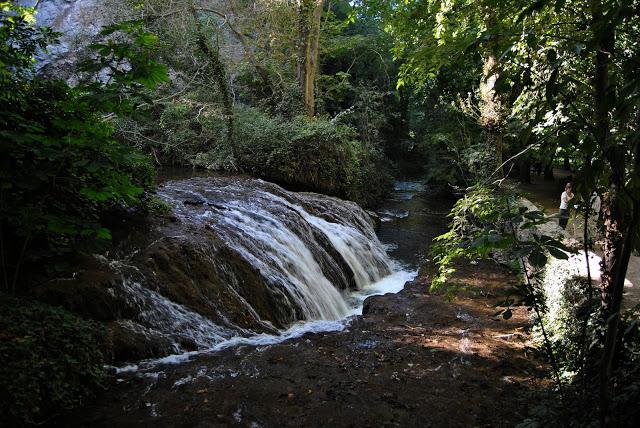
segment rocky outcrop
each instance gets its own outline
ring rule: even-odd
[[[38,57],[38,69],[45,74],[74,81],[77,63],[88,55],[86,48],[95,38],[102,26],[123,20],[131,15],[131,3],[124,0],[41,0],[37,2],[33,0],[21,0],[22,4],[32,6],[37,4],[36,17],[38,25],[50,27],[56,32],[61,33],[58,43],[48,47],[47,52],[41,52]]]
[[[345,291],[365,286],[390,273],[391,265],[373,230],[366,213],[354,203],[315,194],[297,194],[260,180],[237,178],[194,178],[189,180],[168,183],[159,189],[159,195],[173,207],[173,211],[137,232],[138,237],[127,241],[127,250],[119,249],[117,257],[96,256],[81,263],[81,268],[70,278],[58,279],[40,287],[37,293],[42,300],[65,307],[86,318],[103,322],[109,333],[111,349],[107,351],[117,363],[211,347],[234,336],[247,336],[259,333],[276,333],[296,321],[312,319],[338,319],[350,312]]]

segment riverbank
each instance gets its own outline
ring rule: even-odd
[[[572,172],[560,169],[554,169],[555,180],[546,180],[540,176],[532,175],[531,182],[527,184],[512,182],[537,208],[552,216],[558,212],[560,196],[567,181],[571,180]],[[640,301],[640,256],[631,255],[627,270],[623,300],[623,308],[628,309],[634,308]],[[583,241],[582,233],[582,217],[572,216],[566,229],[563,233],[566,239],[581,242]],[[596,244],[594,251],[599,258],[603,257],[602,249]],[[560,231],[553,226],[558,222],[554,218],[546,227]]]
[[[355,319],[345,331],[310,335],[272,346],[240,346],[209,355],[202,354],[183,364],[165,365],[113,378],[99,403],[64,421],[64,425],[85,426],[337,426],[512,426],[526,417],[532,397],[546,386],[545,370],[527,345],[529,324],[528,311],[516,307],[510,320],[494,317],[496,305],[513,279],[509,272],[493,262],[462,266],[454,280],[464,288],[451,302],[441,293],[426,293],[430,275],[425,271],[399,293],[368,298],[363,316]]]
[[[525,308],[514,308],[510,320],[495,316],[497,304],[506,297],[504,293],[516,280],[511,272],[493,262],[467,263],[461,265],[453,279],[460,287],[460,292],[451,300],[440,292],[428,293],[432,263],[426,257],[433,238],[445,230],[450,203],[417,183],[398,182],[392,197],[377,211],[383,223],[378,235],[392,256],[410,269],[420,269],[420,273],[397,294],[369,297],[365,302],[363,314],[352,319],[342,331],[315,333],[269,345],[240,345],[212,353],[200,353],[179,364],[155,364],[134,372],[122,372],[109,378],[106,392],[92,405],[56,423],[60,426],[244,426],[252,427],[315,426],[512,426],[527,417],[531,397],[547,386],[544,367],[529,346],[529,315]]]

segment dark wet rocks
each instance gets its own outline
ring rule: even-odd
[[[352,321],[347,331],[313,334],[272,346],[246,346],[193,357],[191,361],[177,365],[163,365],[131,374],[122,374],[112,380],[112,385],[98,403],[73,416],[71,426],[206,426],[319,427],[390,426],[413,427],[514,426],[526,416],[530,394],[540,386],[538,362],[523,358],[524,340],[505,340],[497,337],[522,331],[528,324],[526,308],[515,308],[512,320],[492,321],[493,305],[499,298],[486,298],[488,294],[496,295],[510,278],[509,273],[487,263],[459,280],[486,292],[460,295],[450,302],[440,294],[424,294],[429,279],[423,276],[396,295],[370,297],[365,303],[366,313]],[[460,320],[461,311],[472,317],[473,321]]]
[[[221,210],[226,210],[229,208],[224,206],[223,205],[201,199],[185,199],[183,202],[184,205],[189,205],[193,206],[204,205],[215,208]]]
[[[174,340],[153,330],[127,320],[119,320],[106,324],[107,332],[107,342],[108,348],[112,354],[110,356],[112,361],[137,361],[151,357],[161,357],[175,351]],[[191,349],[195,349],[195,344],[192,344]]]
[[[193,199],[185,199],[183,202],[184,205],[190,205],[195,206],[200,205],[204,205],[206,201],[202,199],[197,199],[199,200]]]
[[[375,230],[378,231],[380,230],[382,223],[382,221],[380,217],[375,211],[368,210],[364,211],[366,212],[370,219]]]
[[[353,270],[325,232],[308,222],[296,206],[304,206],[308,213],[360,230],[364,241],[374,236],[366,214],[355,204],[315,194],[294,194],[264,181],[236,178],[206,178],[166,184],[158,191],[174,207],[173,211],[141,227],[133,228],[112,252],[116,257],[109,258],[98,256],[81,261],[73,277],[51,281],[37,290],[38,296],[45,301],[65,307],[85,318],[103,322],[110,338],[107,354],[113,356],[113,363],[130,362],[209,347],[233,336],[275,332],[306,316],[286,275],[300,267],[287,265],[297,262],[294,257],[288,263],[264,256],[275,244],[287,245],[282,239],[298,239],[310,252],[330,286],[343,290],[354,289],[356,285]],[[274,234],[273,241],[255,242],[247,228],[265,221],[264,232]],[[277,230],[277,222],[282,226],[287,231]]]

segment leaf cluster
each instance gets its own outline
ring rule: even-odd
[[[83,320],[61,309],[40,303],[16,299],[2,294],[0,298],[0,399],[0,417],[6,426],[21,426],[41,423],[50,417],[84,403],[101,388],[104,375],[103,365],[105,361],[100,349],[105,335],[96,323]]]
[[[452,218],[449,231],[435,238],[436,244],[433,248],[434,260],[438,265],[438,274],[432,279],[432,287],[444,286],[455,271],[455,260],[463,258],[471,260],[492,258],[499,254],[501,259],[506,260],[522,273],[527,280],[521,291],[528,305],[532,304],[536,294],[531,280],[534,272],[540,270],[547,263],[549,255],[555,258],[566,259],[570,251],[564,244],[552,237],[536,233],[527,234],[523,232],[534,229],[548,221],[541,211],[530,211],[525,207],[519,206],[517,194],[511,190],[493,185],[477,185],[467,190],[462,198],[457,201],[449,214]]]
[[[55,255],[60,262],[63,256],[79,251],[92,250],[112,237],[106,223],[114,223],[110,217],[145,208],[145,191],[153,185],[153,171],[147,157],[113,139],[113,127],[107,119],[110,115],[131,113],[140,97],[142,88],[166,80],[166,74],[151,55],[151,47],[156,41],[136,23],[127,22],[106,29],[104,35],[119,35],[126,41],[94,47],[99,51],[92,65],[84,64],[84,70],[106,70],[106,81],[95,80],[71,87],[64,81],[44,79],[33,71],[33,56],[37,50],[56,40],[48,29],[34,26],[27,20],[26,9],[4,5],[0,11],[0,47],[3,53],[2,73],[0,77],[0,210],[0,240],[2,244],[1,264],[5,289],[15,291],[22,265],[40,263]],[[48,268],[53,270],[65,268],[65,264],[49,263]]]

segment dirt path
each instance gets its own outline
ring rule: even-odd
[[[350,427],[385,426],[513,426],[527,415],[533,394],[545,386],[544,371],[527,346],[529,321],[526,309],[517,307],[511,320],[494,318],[495,304],[513,277],[494,263],[464,266],[455,280],[467,288],[450,303],[443,295],[425,293],[429,277],[425,273],[398,294],[373,297],[365,303],[365,315],[354,320],[346,331],[311,335],[268,347],[241,346],[210,355],[201,355],[184,364],[162,366],[111,380],[108,391],[94,405],[58,423],[67,426],[121,427],[134,426],[245,426],[249,427],[314,426]]]

